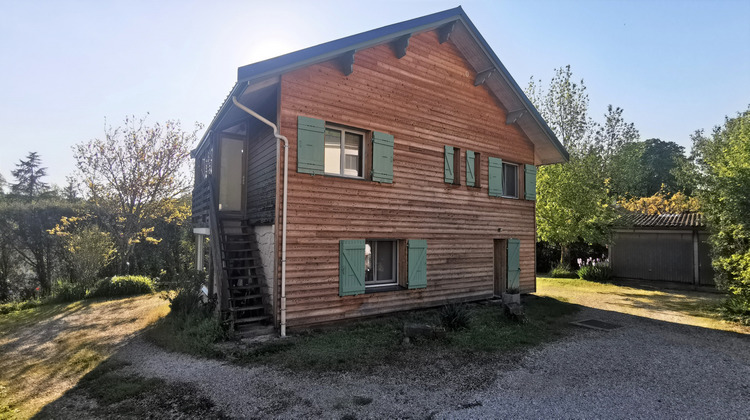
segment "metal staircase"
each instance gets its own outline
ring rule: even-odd
[[[252,227],[240,221],[226,219],[220,221],[220,229],[222,262],[226,275],[228,291],[228,319],[234,329],[242,336],[248,336],[262,334],[273,330],[270,315],[270,306],[267,298],[268,290],[263,271],[263,267]]]

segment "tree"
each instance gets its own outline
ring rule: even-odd
[[[646,196],[658,193],[663,188],[668,192],[674,193],[680,190],[674,173],[677,168],[687,160],[684,154],[684,148],[673,142],[653,138],[645,141],[642,160],[646,173]]]
[[[141,242],[159,242],[158,238],[152,236],[155,220],[170,218],[177,209],[176,202],[177,198],[189,191],[191,179],[186,167],[189,162],[189,151],[196,138],[196,133],[201,127],[197,124],[192,132],[183,131],[179,121],[169,121],[147,125],[145,119],[126,118],[122,127],[106,127],[104,139],[94,139],[74,147],[74,156],[89,199],[102,225],[112,234],[121,261],[121,270],[131,256],[135,245]]]
[[[536,215],[538,239],[559,245],[561,250],[560,263],[565,264],[569,262],[569,248],[572,243],[579,241],[590,243],[603,243],[607,240],[610,227],[616,218],[598,157],[594,154],[590,154],[585,157],[563,164],[550,165],[540,168],[537,178],[537,192]]]
[[[49,190],[49,185],[41,180],[46,174],[47,168],[41,166],[41,159],[37,152],[30,152],[27,156],[27,160],[20,160],[15,169],[11,172],[14,178],[16,178],[16,183],[11,185],[11,190],[13,194],[31,200],[40,196]]]
[[[529,98],[539,111],[549,126],[560,140],[571,155],[578,154],[585,154],[590,146],[590,137],[594,125],[588,114],[588,97],[583,80],[578,83],[574,82],[570,65],[555,69],[555,76],[551,79],[548,89],[544,89],[541,85],[541,80],[535,82],[532,75],[526,91]]]
[[[625,122],[623,115],[623,109],[619,107],[614,107],[608,104],[608,109],[605,115],[605,121],[604,125],[597,128],[595,135],[595,143],[599,150],[599,154],[602,158],[603,162],[606,166],[610,163],[613,157],[624,147],[638,140],[640,135],[634,124]]]
[[[4,196],[5,192],[5,187],[7,183],[4,177],[0,173],[0,198],[1,200]]]
[[[588,115],[588,98],[583,80],[578,83],[574,82],[570,66],[558,69],[546,90],[531,79],[528,89],[528,95],[545,120],[570,153],[569,163],[544,166],[539,169],[537,179],[537,207],[536,218],[538,239],[559,245],[561,252],[560,264],[569,262],[569,248],[572,243],[582,241],[590,243],[605,241],[614,218],[613,201],[610,197],[605,169],[606,165],[601,155],[602,150],[593,133],[597,127]],[[622,109],[609,107],[609,118],[603,129],[598,131],[598,138],[602,144],[626,144],[637,132],[631,125],[622,122]]]
[[[71,282],[91,287],[98,279],[97,275],[114,258],[115,252],[114,245],[110,237],[109,233],[101,231],[99,227],[93,222],[90,214],[79,217],[62,217],[59,224],[48,232],[62,239],[64,246],[64,256]]]
[[[711,230],[710,240],[712,252],[712,263],[715,269],[717,285],[744,302],[750,312],[750,193],[750,108],[733,118],[726,118],[723,127],[716,127],[710,137],[706,136],[701,132],[695,133],[693,148],[700,169],[699,194],[704,214]]]
[[[700,210],[699,202],[697,198],[688,196],[682,192],[678,192],[671,194],[663,189],[653,195],[646,197],[635,197],[628,199],[622,199],[618,202],[622,208],[628,211],[651,215],[656,214],[671,214],[687,212],[696,212]]]

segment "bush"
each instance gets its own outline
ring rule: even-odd
[[[444,306],[440,309],[439,314],[442,326],[448,330],[458,330],[467,328],[469,325],[471,317],[467,306],[462,303],[452,303]]]
[[[59,281],[53,290],[52,301],[61,303],[70,302],[86,299],[88,291],[85,285]]]
[[[0,305],[0,315],[2,315],[17,311],[34,308],[43,305],[45,302],[40,299],[31,299],[22,301],[5,303]]]
[[[189,315],[198,313],[203,314],[212,314],[214,307],[214,302],[208,300],[207,297],[203,294],[201,289],[206,278],[204,272],[198,271],[193,271],[183,275],[179,280],[179,284],[176,295],[169,297],[171,313],[172,316],[185,317]]]
[[[579,278],[590,281],[603,282],[609,281],[612,276],[612,269],[607,265],[598,265],[594,266],[582,266],[577,272]]]
[[[556,278],[577,278],[576,273],[572,272],[569,266],[563,264],[559,264],[553,268],[549,273],[549,277]]]
[[[750,325],[750,299],[743,296],[732,296],[725,301],[720,310],[726,319],[745,325]]]
[[[118,297],[135,295],[153,293],[154,289],[153,281],[149,278],[144,276],[114,276],[114,277],[100,281],[96,286],[94,290],[91,294],[92,297]]]
[[[612,270],[609,264],[609,260],[605,260],[589,258],[585,260],[579,258],[577,261],[580,267],[577,273],[579,278],[590,281],[605,282],[611,279],[612,275]]]

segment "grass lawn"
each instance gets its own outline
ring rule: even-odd
[[[579,305],[599,309],[618,312],[665,321],[716,329],[745,333],[750,333],[750,328],[722,320],[718,309],[725,298],[723,294],[688,290],[653,290],[608,283],[600,283],[577,279],[546,278],[537,277],[537,295],[557,299]]]
[[[105,360],[123,343],[131,336],[165,315],[168,311],[167,302],[154,294],[137,297],[113,300],[88,300],[65,304],[44,305],[0,315],[0,408],[0,418],[28,418],[32,416],[48,403],[58,398],[66,391],[74,386],[78,380]]]
[[[269,365],[299,371],[368,371],[386,365],[434,364],[438,358],[443,362],[467,363],[488,356],[514,352],[562,337],[568,330],[569,315],[578,311],[578,307],[552,298],[528,296],[523,298],[527,322],[521,323],[506,318],[501,305],[484,303],[466,304],[471,316],[468,328],[447,332],[442,336],[414,339],[404,344],[403,328],[405,323],[416,322],[440,326],[439,310],[435,309],[407,312],[292,334],[288,338],[257,345],[217,347],[189,346],[183,332],[170,329],[168,318],[147,335],[158,344],[171,350],[186,352],[196,355],[230,359],[241,365]]]

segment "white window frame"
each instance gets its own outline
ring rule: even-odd
[[[340,173],[329,172],[325,170],[325,157],[324,160],[324,174],[328,176],[333,176],[358,179],[365,179],[365,156],[366,132],[364,131],[336,125],[332,124],[325,124],[325,130],[333,130],[341,132],[340,151]],[[346,137],[346,133],[350,133],[360,135],[362,139],[360,147],[360,153],[359,160],[361,171],[361,175],[357,176],[349,175],[345,174],[346,148],[345,149]],[[325,142],[324,144],[324,154],[325,152]]]
[[[393,279],[383,280],[379,280],[375,278],[377,274],[376,264],[377,258],[377,247],[371,247],[371,267],[373,278],[373,280],[369,281],[365,280],[365,288],[387,287],[391,287],[398,284],[399,270],[399,240],[391,239],[366,239],[366,246],[372,243],[383,242],[391,242],[393,245],[392,267]]]
[[[520,186],[519,165],[514,163],[505,162],[503,161],[502,175],[503,189],[503,193],[502,197],[507,198],[511,198],[518,199],[520,194]],[[511,195],[507,193],[509,189],[506,186],[508,181],[506,176],[505,169],[506,165],[511,166],[515,168],[516,179],[515,186],[515,195]]]

